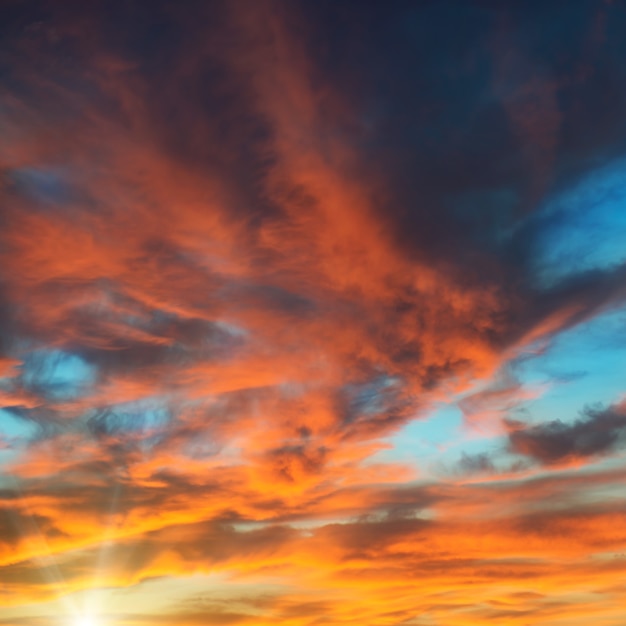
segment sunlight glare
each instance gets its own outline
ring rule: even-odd
[[[80,616],[75,618],[74,622],[71,626],[99,626],[95,618],[91,616]]]

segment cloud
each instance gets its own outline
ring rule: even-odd
[[[464,474],[491,473],[495,471],[495,467],[490,457],[487,453],[483,453],[474,455],[469,455],[464,453],[459,462],[459,470]]]
[[[605,408],[586,408],[580,419],[568,424],[559,420],[530,426],[512,420],[507,423],[509,431],[509,447],[512,452],[526,456],[545,465],[555,465],[574,462],[583,462],[589,458],[604,456],[616,451],[623,442],[626,435],[626,416],[622,403]]]
[[[505,446],[525,461],[505,474],[483,440],[472,441],[449,477],[433,480],[406,425],[429,417],[441,402],[459,407],[477,429],[537,395],[510,374],[516,362],[546,348],[561,332],[625,303],[624,265],[578,266],[547,283],[539,280],[536,253],[564,239],[571,216],[566,201],[553,218],[547,199],[613,162],[625,139],[622,40],[616,32],[624,17],[607,5],[604,36],[598,36],[598,10],[583,3],[558,20],[554,8],[468,3],[287,2],[272,0],[221,3],[113,2],[8,3],[0,34],[7,44],[0,56],[0,221],[0,418],[0,496],[0,608],[6,624],[35,623],[71,613],[72,603],[101,592],[119,624],[151,623],[422,624],[464,625],[481,621],[623,620],[606,590],[625,565],[612,551],[624,541],[622,508],[615,497],[625,478],[617,457],[611,471],[586,466],[620,451],[626,423],[622,405],[587,410],[578,421],[528,425],[508,419]],[[241,593],[219,597],[215,574]],[[150,609],[146,588],[168,609]],[[128,611],[120,598],[137,598],[137,612]],[[206,585],[205,596],[188,590],[199,580]]]

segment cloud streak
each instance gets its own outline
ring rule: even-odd
[[[528,426],[515,422],[509,422],[509,443],[511,451],[527,456],[540,463],[550,465],[581,461],[589,457],[605,455],[615,451],[623,442],[626,423],[623,404],[603,409],[587,408],[581,418],[572,423],[566,423],[556,420],[543,424]]]

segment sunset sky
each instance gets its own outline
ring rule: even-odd
[[[626,622],[626,2],[615,0],[0,0],[0,626],[624,626]]]

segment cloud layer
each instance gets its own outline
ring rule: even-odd
[[[63,623],[87,613],[105,625],[192,624],[326,624],[417,625],[623,623],[624,519],[624,389],[607,385],[580,399],[573,386],[592,377],[619,338],[599,339],[594,324],[623,315],[626,270],[619,246],[626,89],[621,31],[626,15],[614,3],[424,3],[236,1],[238,2],[8,2],[1,12],[0,113],[0,625]],[[578,331],[593,345],[582,373],[544,363]],[[586,226],[602,236],[593,255],[579,234]],[[454,425],[441,415],[456,410]]]

